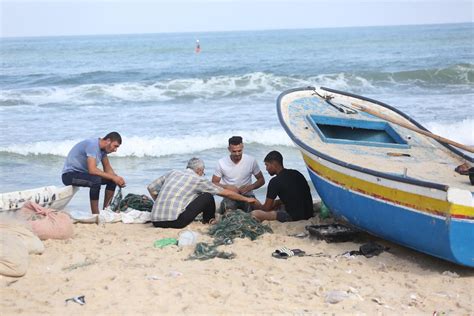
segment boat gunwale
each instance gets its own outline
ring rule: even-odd
[[[295,135],[290,129],[283,118],[283,115],[281,109],[281,102],[282,98],[291,93],[302,91],[308,91],[315,90],[315,87],[307,86],[309,87],[295,88],[283,91],[277,98],[277,112],[280,122],[288,135],[296,144],[316,156],[341,166],[360,172],[387,179],[415,185],[441,190],[447,192],[449,188],[449,185],[426,181],[409,178],[375,170],[348,163],[325,154],[308,146]],[[329,92],[337,93],[377,104],[390,110],[393,111],[402,116],[418,127],[426,131],[429,131],[427,129],[404,113],[385,103],[357,95],[323,87],[319,87],[322,89]],[[442,145],[454,153],[470,161],[474,161],[474,159],[443,143],[439,142]]]

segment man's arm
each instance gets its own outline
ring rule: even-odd
[[[262,204],[258,201],[254,204],[255,208],[256,209],[260,209],[266,212],[272,211],[276,209],[283,204],[280,199],[277,200],[271,199],[267,197],[264,204]]]
[[[89,174],[99,176],[106,179],[110,180],[114,182],[118,185],[122,187],[125,186],[125,181],[122,177],[118,176],[114,173],[111,173],[105,172],[96,167],[96,159],[92,157],[88,157],[87,159],[87,163],[88,169]],[[107,163],[111,169],[111,167],[107,157],[104,157],[102,161],[104,168],[105,168],[104,160],[106,160],[106,165]]]
[[[106,156],[102,158],[102,163],[104,170],[104,172],[114,175],[116,175],[116,174],[113,169],[107,156]]]
[[[211,180],[213,184],[214,184],[225,189],[230,190],[237,193],[239,192],[239,190],[236,186],[230,185],[225,185],[220,183],[221,177],[214,175],[213,174],[212,180]]]
[[[224,189],[217,194],[223,197],[226,197],[233,200],[246,202],[252,204],[258,202],[255,198],[247,197],[239,194],[231,190],[227,189]]]
[[[161,189],[161,188],[163,185],[166,178],[166,175],[164,175],[155,180],[147,186],[147,190],[148,190],[153,200],[156,200]]]
[[[251,184],[242,186],[239,188],[239,192],[240,194],[244,194],[250,191],[255,190],[259,188],[264,185],[265,181],[264,177],[261,171],[255,175],[256,179],[257,179],[256,182],[255,182]]]

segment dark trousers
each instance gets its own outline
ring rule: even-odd
[[[69,172],[62,175],[62,181],[64,185],[70,185],[82,187],[89,187],[90,189],[89,195],[91,200],[99,200],[99,197],[101,185],[106,185],[106,190],[115,191],[116,185],[113,181],[103,178],[99,176],[91,175],[87,173],[77,172]]]
[[[208,223],[215,215],[216,208],[214,198],[212,194],[208,193],[202,193],[192,201],[178,217],[175,221],[154,221],[153,224],[155,227],[168,228],[183,228],[190,224],[196,217],[199,213],[203,212],[203,222]]]

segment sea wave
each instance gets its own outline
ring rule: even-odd
[[[237,130],[207,135],[167,136],[148,137],[138,136],[123,136],[123,144],[113,156],[126,157],[160,157],[178,154],[190,154],[216,148],[226,148],[229,135],[242,135],[247,145],[252,146],[293,146],[293,143],[282,129],[267,129],[265,130],[243,131]],[[73,140],[51,141],[42,141],[23,144],[22,145],[16,144],[0,147],[0,153],[10,153],[24,155],[47,155],[66,156],[72,147],[81,140],[77,139]]]
[[[191,154],[213,149],[226,148],[228,135],[242,135],[245,141],[248,146],[283,146],[294,147],[294,145],[283,129],[272,128],[261,130],[233,130],[210,135],[208,134],[176,136],[158,136],[154,137],[138,136],[131,136],[123,135],[123,144],[114,156],[123,157],[160,157],[179,154]],[[72,140],[50,141],[44,141],[32,142],[24,144],[12,144],[0,147],[0,153],[4,153],[17,154],[26,156],[31,155],[47,155],[66,156],[70,150],[80,139]],[[431,132],[466,145],[474,146],[474,118],[466,118],[461,121],[453,123],[447,122],[429,122],[424,124]]]
[[[212,100],[250,98],[254,100],[274,100],[277,95],[286,89],[311,85],[316,86],[323,86],[365,94],[388,89],[396,90],[401,88],[406,89],[421,87],[438,89],[448,86],[464,87],[470,90],[474,84],[474,64],[458,64],[446,68],[411,70],[395,72],[366,72],[322,74],[310,76],[290,75],[286,76],[260,72],[256,72],[239,75],[213,76],[202,78],[184,78],[154,81],[145,80],[137,82],[98,83],[91,79],[89,84],[77,84],[59,85],[13,89],[1,89],[0,94],[0,106],[37,105],[59,104],[72,106],[91,105],[114,105],[122,103],[127,104],[139,102],[149,103],[172,102],[191,102],[195,100],[207,101]],[[90,77],[91,73],[86,74]]]
[[[474,146],[474,118],[467,118],[460,121],[450,124],[451,123],[430,122],[425,124],[425,127],[433,133],[466,145]]]

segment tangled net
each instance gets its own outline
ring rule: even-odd
[[[235,238],[247,238],[254,240],[259,236],[267,232],[272,233],[273,232],[269,226],[262,224],[253,218],[250,214],[246,213],[241,210],[235,210],[223,216],[220,222],[210,227],[208,234],[214,237],[213,245],[201,242],[196,244],[196,247],[193,254],[188,259],[192,260],[196,259],[201,260],[205,260],[215,258],[215,257],[227,259],[231,259],[235,257],[236,254],[219,251],[218,252],[217,247],[224,244],[231,244]]]

